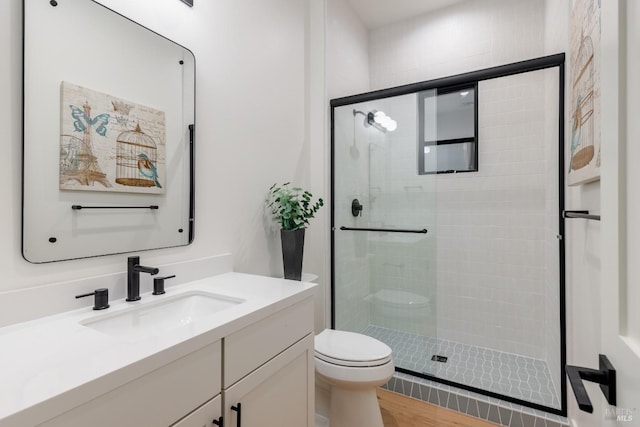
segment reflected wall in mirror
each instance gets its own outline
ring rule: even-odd
[[[91,0],[28,1],[24,0],[24,47],[23,212],[22,253],[27,261],[39,263],[186,245],[193,241],[193,143],[195,112],[195,57],[189,50]]]

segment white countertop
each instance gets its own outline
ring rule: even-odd
[[[122,300],[110,301],[111,307],[102,311],[94,311],[89,307],[0,328],[0,426],[33,426],[94,398],[218,340],[281,309],[311,296],[314,284],[238,273],[226,273],[188,283],[167,288],[165,295],[142,294],[142,300],[133,303]],[[92,318],[128,309],[134,305],[157,302],[189,291],[204,291],[246,300],[242,303],[192,322],[188,326],[175,328],[159,336],[133,342],[127,339],[104,334],[79,323]]]

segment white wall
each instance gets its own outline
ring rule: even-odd
[[[543,52],[542,37],[544,26],[544,4],[538,1],[524,0],[469,0],[395,24],[372,31],[370,35],[370,68],[371,90],[385,88],[443,77],[540,56]]]
[[[307,68],[306,43],[307,3],[296,0],[272,0],[246,3],[231,0],[211,1],[197,0],[191,9],[177,0],[103,0],[104,4],[194,51],[197,63],[196,233],[194,243],[188,247],[142,252],[144,264],[162,264],[229,252],[234,254],[234,270],[276,276],[282,272],[278,231],[265,216],[263,204],[267,189],[272,183],[292,180],[303,186],[309,186],[310,149],[305,125],[308,94],[306,90]],[[21,257],[21,30],[21,0],[8,0],[0,3],[0,43],[3,59],[0,66],[0,116],[2,120],[0,131],[5,153],[0,158],[0,196],[5,202],[0,205],[0,222],[4,230],[0,245],[0,291],[30,288],[45,284],[122,271],[125,267],[125,255],[112,256],[33,266]],[[323,258],[317,247],[307,251],[305,259]]]
[[[327,73],[327,90],[328,98],[332,99],[369,91],[369,68],[368,33],[367,29],[346,0],[328,0],[327,7],[327,61],[326,65]]]

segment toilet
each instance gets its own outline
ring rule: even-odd
[[[385,344],[366,335],[351,332],[326,329],[315,337],[315,360],[317,407],[317,412],[329,418],[329,427],[383,427],[382,418],[376,394],[376,389],[390,380],[394,372],[394,365],[391,357],[392,349]]]

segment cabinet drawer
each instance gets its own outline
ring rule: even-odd
[[[40,425],[47,427],[91,426],[96,427],[114,427],[167,426],[175,422],[198,406],[220,393],[221,385],[220,377],[221,369],[221,343],[218,341],[111,391],[50,420]]]
[[[309,298],[301,302],[280,311],[235,333],[230,335],[224,339],[224,364],[223,387],[227,388],[308,334],[313,331],[313,299]]]

